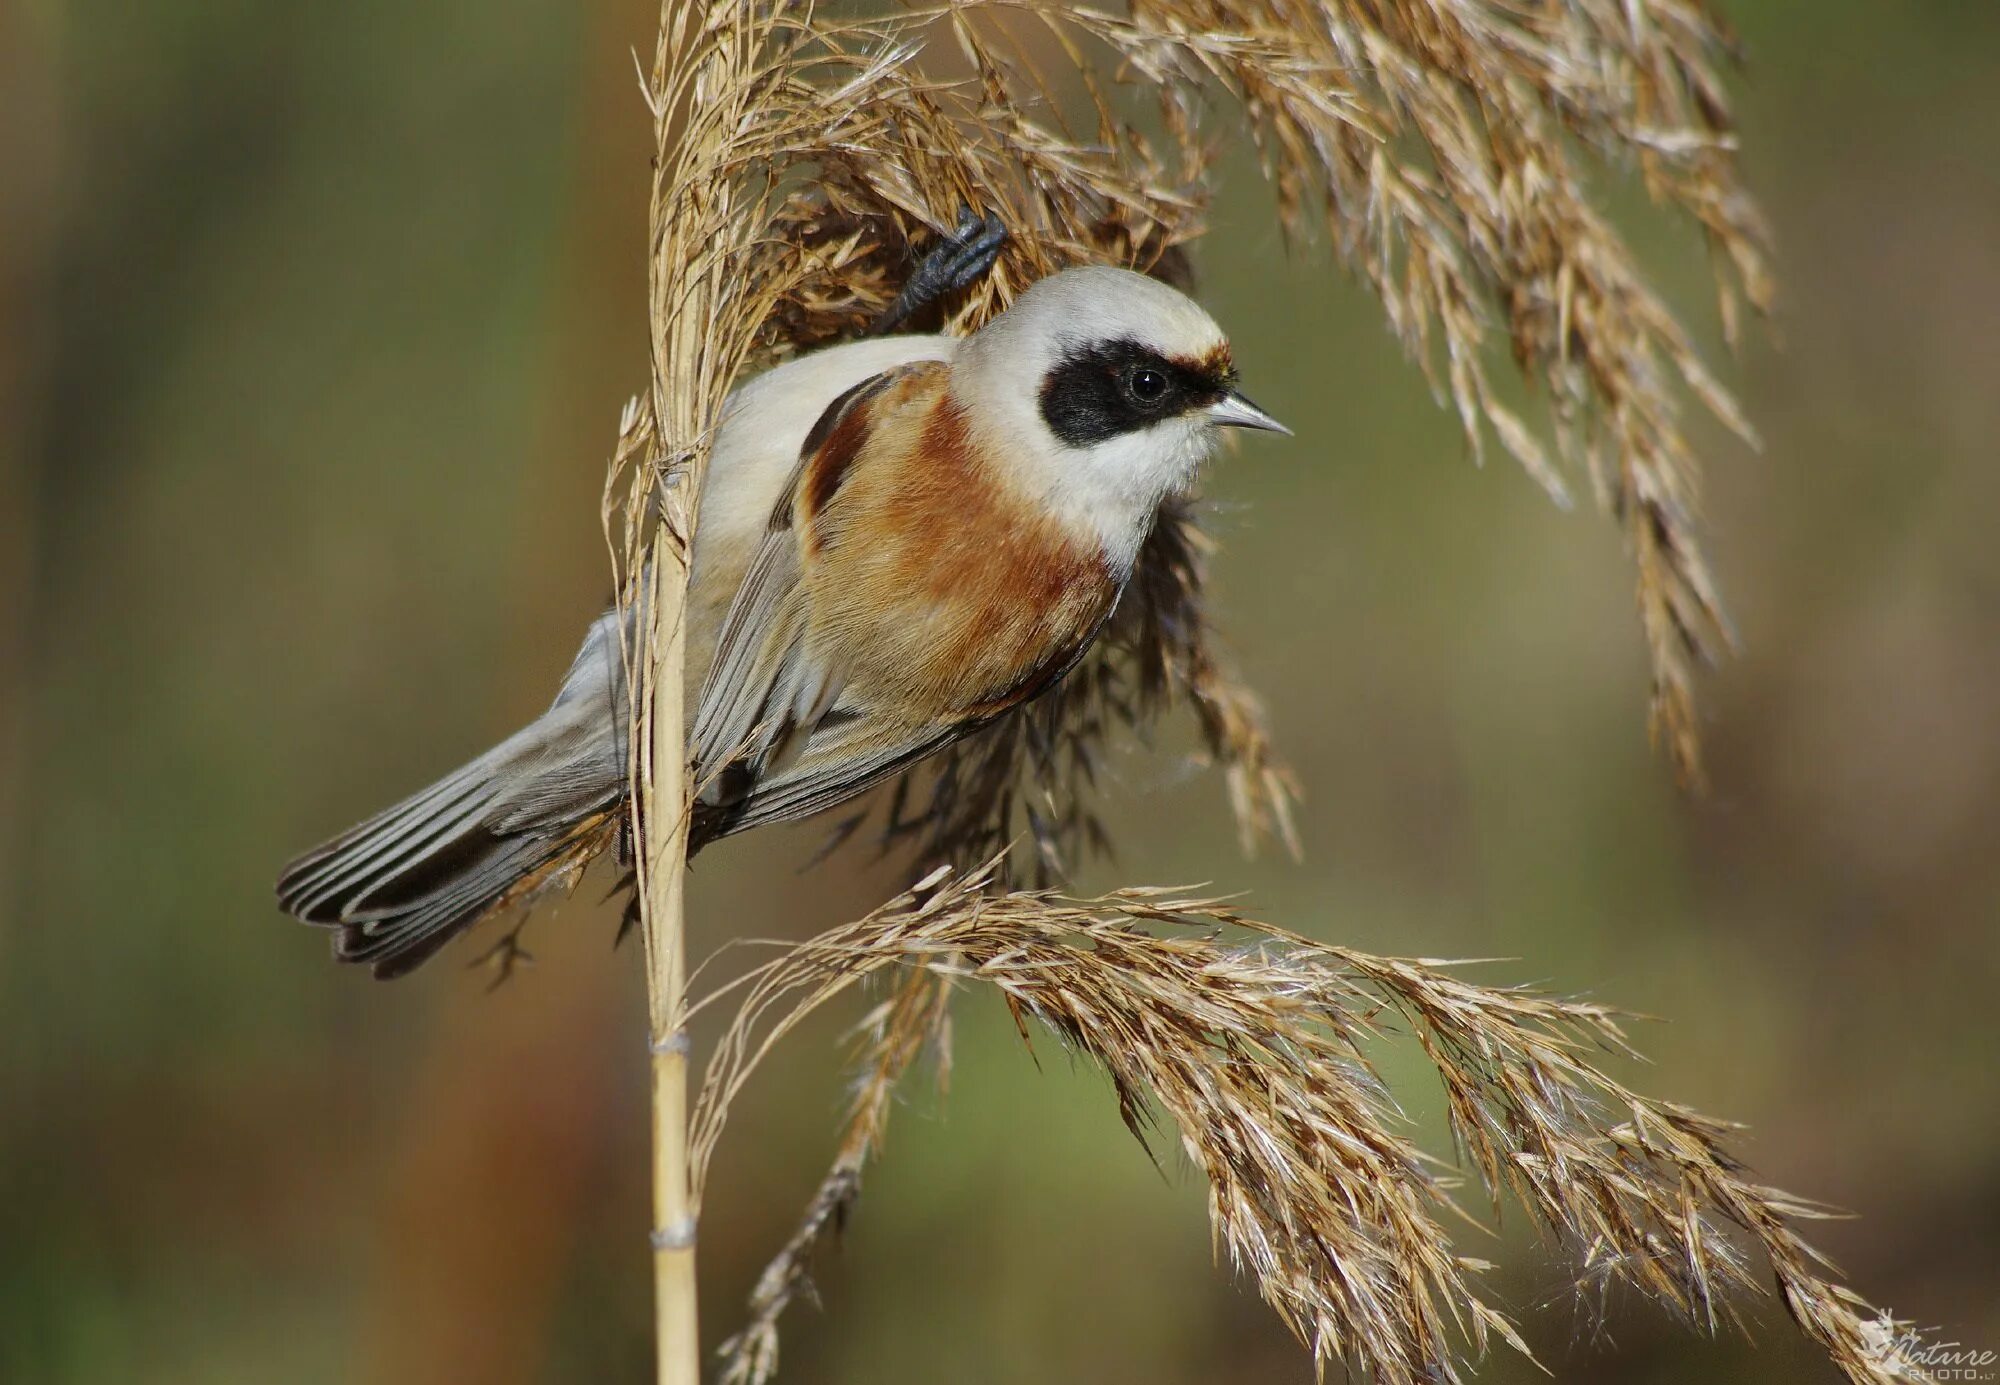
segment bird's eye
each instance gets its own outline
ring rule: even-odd
[[[1143,405],[1155,405],[1162,401],[1169,391],[1170,383],[1164,371],[1151,367],[1142,366],[1133,368],[1128,374],[1126,381],[1127,392],[1134,401]]]

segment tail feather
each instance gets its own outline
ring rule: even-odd
[[[437,859],[438,870],[449,873],[414,906],[364,922],[345,923],[334,945],[339,959],[369,965],[380,979],[400,976],[420,965],[465,928],[496,911],[568,856],[573,843],[536,836],[501,838],[483,829],[455,841],[452,856]]]
[[[338,930],[333,951],[339,959],[371,966],[380,978],[401,975],[421,964],[453,937],[579,865],[629,833],[626,809],[627,708],[619,613],[613,610],[592,624],[551,708],[534,723],[452,773],[291,862],[276,884],[279,907],[306,922]],[[738,827],[742,805],[695,802],[687,854]]]
[[[484,756],[428,788],[365,821],[287,866],[277,885],[280,906],[307,922],[330,924],[370,917],[369,896],[403,876],[415,857],[438,850],[440,840],[474,825],[492,801],[492,777]]]
[[[400,975],[422,963],[454,936],[566,869],[590,858],[616,835],[612,826],[624,799],[625,753],[622,730],[600,700],[569,696],[521,732],[446,777],[297,859],[282,874],[276,886],[279,906],[304,921],[338,929],[336,957],[370,965],[381,978]]]

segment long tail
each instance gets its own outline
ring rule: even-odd
[[[552,708],[537,721],[445,778],[290,863],[277,882],[279,906],[306,922],[340,929],[334,952],[342,960],[371,965],[379,978],[401,975],[421,964],[454,936],[563,871],[588,859],[613,839],[623,814],[626,774],[625,697],[614,614],[595,623]]]

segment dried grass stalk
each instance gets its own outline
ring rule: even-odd
[[[1162,1117],[1207,1181],[1215,1240],[1323,1366],[1338,1360],[1362,1379],[1400,1383],[1461,1380],[1461,1344],[1479,1353],[1493,1337],[1526,1352],[1511,1323],[1479,1296],[1476,1261],[1460,1253],[1446,1227],[1461,1216],[1433,1163],[1417,1148],[1365,1055],[1385,1029],[1412,1034],[1440,1073],[1459,1150],[1497,1201],[1506,1192],[1575,1256],[1586,1279],[1630,1283],[1710,1331],[1729,1316],[1728,1295],[1761,1287],[1751,1265],[1766,1262],[1787,1310],[1849,1380],[1876,1385],[1919,1378],[1892,1348],[1896,1324],[1830,1278],[1795,1226],[1826,1212],[1754,1181],[1723,1143],[1729,1128],[1685,1108],[1640,1096],[1604,1072],[1593,1055],[1631,1053],[1617,1016],[1599,1005],[1467,982],[1442,962],[1382,958],[1320,944],[1247,918],[1223,902],[1155,889],[1129,889],[1083,901],[1042,892],[996,892],[991,867],[963,874],[944,867],[863,919],[828,932],[758,969],[706,1076],[695,1118],[697,1169],[705,1171],[730,1103],[768,1049],[811,1012],[856,983],[899,972],[899,997],[875,1015],[876,1049],[861,1107],[880,1110],[883,1074],[906,1064],[925,1022],[903,1012],[916,973],[991,985],[1023,1024],[1033,1018],[1110,1075],[1124,1121],[1143,1140]],[[805,1229],[767,1275],[752,1331],[733,1343],[728,1379],[746,1385],[768,1380],[776,1362],[776,1315],[802,1280],[804,1257],[849,1194],[822,1192]]]
[[[647,92],[656,138],[648,263],[651,384],[644,409],[628,407],[606,487],[606,534],[623,518],[616,549],[625,569],[620,591],[647,616],[620,627],[644,632],[645,651],[626,649],[635,886],[646,960],[652,1117],[656,1374],[662,1385],[697,1385],[701,1379],[695,1256],[698,1213],[688,1151],[684,885],[689,795],[683,733],[685,604],[707,438],[748,345],[748,332],[717,334],[710,329],[737,290],[730,268],[758,232],[728,171],[742,152],[736,143],[769,77],[769,30],[720,5],[664,8]]]

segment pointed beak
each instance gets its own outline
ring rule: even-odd
[[[1231,391],[1206,410],[1207,418],[1213,426],[1243,427],[1275,432],[1290,437],[1293,431],[1275,419],[1238,392]]]

